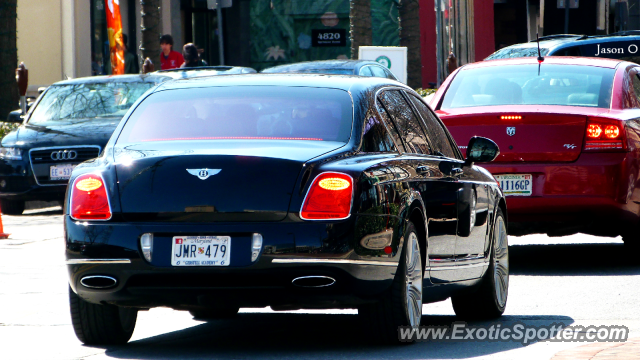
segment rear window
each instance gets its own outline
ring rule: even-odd
[[[308,67],[290,66],[292,67],[279,67],[269,68],[262,71],[262,73],[287,73],[310,74],[320,74],[343,75],[354,75],[354,70],[350,68],[330,68]]]
[[[336,89],[268,86],[240,86],[236,87],[221,87],[166,90],[152,94],[139,105],[128,119],[117,142],[121,144],[154,141],[189,140],[230,140],[234,139],[336,141],[346,143],[350,137],[353,113],[353,107],[350,95],[345,91]]]
[[[495,52],[488,57],[483,60],[489,60],[510,58],[531,57],[538,57],[538,50],[537,46],[535,47],[509,47],[501,49]],[[540,53],[542,56],[546,56],[550,50],[547,48],[540,48]]]
[[[548,65],[544,64],[540,65],[513,65],[486,67],[460,71],[453,80],[443,99],[442,109],[481,106],[517,105],[559,105],[593,107],[608,108],[610,104],[612,85],[615,69],[586,66],[560,65]]]

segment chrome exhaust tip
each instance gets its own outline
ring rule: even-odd
[[[333,278],[326,276],[305,276],[303,277],[299,277],[292,280],[292,284],[299,287],[312,288],[328,287],[334,284],[336,280]]]
[[[80,283],[85,287],[93,289],[105,289],[110,288],[116,286],[117,282],[115,278],[109,276],[99,275],[94,275],[92,276],[86,276],[81,279]]]

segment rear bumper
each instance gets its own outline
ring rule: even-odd
[[[493,174],[531,174],[533,178],[532,196],[506,196],[510,223],[536,223],[554,223],[575,228],[602,228],[597,233],[607,232],[606,228],[610,228],[609,235],[614,236],[621,234],[620,228],[636,224],[640,210],[640,190],[638,160],[634,153],[589,153],[581,155],[577,161],[570,163],[529,163],[525,164],[509,163],[493,163],[483,166]]]
[[[389,257],[358,256],[350,246],[352,234],[337,235],[327,234],[327,224],[312,222],[285,223],[201,224],[106,223],[78,223],[65,216],[66,257],[70,286],[82,298],[93,303],[106,303],[144,308],[163,306],[184,310],[230,304],[242,307],[261,307],[270,306],[282,309],[305,308],[349,308],[368,302],[390,287],[396,272],[400,251]],[[190,234],[222,234],[231,236],[231,258],[229,267],[172,267],[170,263],[172,236]],[[292,284],[293,279],[304,276],[326,276],[336,280],[333,285],[319,288],[303,288]],[[117,285],[107,289],[91,289],[80,284],[83,277],[97,275],[108,276],[117,280]],[[146,232],[154,233],[153,257],[151,263],[142,258],[139,248],[139,237]],[[255,263],[250,262],[250,239],[253,232],[261,233],[264,240],[262,252]],[[88,263],[92,259],[122,259],[121,263]],[[354,225],[348,220],[341,223],[347,227]],[[333,224],[334,231],[339,226]]]

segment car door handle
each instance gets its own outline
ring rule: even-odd
[[[429,167],[425,166],[418,166],[416,169],[417,174],[420,175],[430,175],[431,173]]]
[[[463,175],[464,171],[460,168],[452,168],[451,171],[450,176],[455,177],[459,177]]]

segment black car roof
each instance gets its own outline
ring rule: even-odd
[[[116,75],[98,76],[84,77],[60,81],[53,84],[54,85],[68,85],[87,84],[110,83],[131,83],[135,82],[158,83],[172,79],[171,77],[160,75],[141,75],[135,74],[133,75]]]
[[[385,78],[371,77],[363,77],[351,75],[302,74],[286,74],[251,74],[219,76],[210,76],[176,80],[164,83],[158,87],[155,91],[190,88],[207,87],[248,86],[273,86],[296,87],[311,87],[332,88],[341,89],[347,91],[361,91],[386,85],[393,85],[408,88],[407,86],[399,82]]]
[[[596,35],[592,36],[571,34],[559,34],[540,37],[540,46],[549,49],[549,53],[546,55],[552,55],[555,51],[575,45],[580,45],[600,43],[626,41],[631,42],[636,42],[640,43],[640,31],[629,31],[625,32],[621,32],[608,35]],[[496,51],[497,52],[505,49],[524,48],[532,48],[537,47],[536,40],[531,40],[530,42],[515,44]]]
[[[365,64],[370,64],[381,65],[373,60],[323,60],[321,61],[311,61],[288,64],[271,67],[263,70],[260,72],[267,73],[276,73],[284,71],[300,71],[312,69],[354,69]]]

